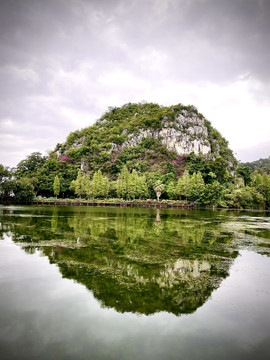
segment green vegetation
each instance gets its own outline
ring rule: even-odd
[[[174,151],[169,150],[162,142],[162,137],[159,133],[164,127],[180,131],[183,136],[187,136],[190,141],[197,139],[211,148],[211,155],[208,160],[215,160],[220,154],[225,164],[225,169],[231,171],[236,164],[234,157],[225,140],[198,111],[195,107],[180,104],[168,107],[163,107],[153,103],[135,104],[130,103],[118,108],[110,108],[94,125],[79,131],[72,132],[67,138],[65,143],[57,145],[53,153],[61,160],[68,159],[69,164],[79,167],[83,164],[83,170],[92,176],[98,170],[110,178],[116,179],[118,175],[126,164],[129,171],[135,170],[142,174],[158,172],[165,175],[167,168],[167,163],[170,162],[176,175],[180,176],[187,164],[193,162],[195,158],[190,158],[185,154],[179,155]],[[196,135],[193,131],[189,132],[194,126],[193,119],[197,119],[196,125],[201,124],[207,133],[200,132]],[[210,168],[218,166],[208,161],[205,171],[206,177]],[[130,141],[135,140],[136,136],[140,137],[131,145]],[[205,157],[201,156],[203,162]]]
[[[58,267],[64,277],[73,279],[91,289],[95,297],[101,301],[103,306],[112,307],[118,311],[150,314],[161,311],[166,311],[176,314],[191,313],[201,306],[227,275],[230,266],[237,254],[237,249],[233,240],[233,234],[223,229],[223,221],[211,222],[212,213],[204,214],[185,211],[178,212],[152,209],[92,208],[48,207],[42,206],[37,208],[20,208],[23,210],[15,210],[17,214],[29,216],[0,216],[1,228],[12,234],[13,241],[23,245],[23,249],[30,254],[37,249]]]
[[[0,196],[2,201],[13,201],[20,202],[31,201],[35,197],[79,198],[83,200],[100,199],[144,200],[151,199],[179,201],[197,204],[201,206],[215,206],[239,208],[270,208],[270,172],[267,167],[267,161],[258,160],[261,166],[255,171],[246,164],[238,165],[226,141],[216,129],[192,106],[176,105],[169,107],[163,107],[153,103],[143,104],[133,104],[129,103],[120,108],[110,108],[93,126],[70,133],[65,143],[57,145],[46,157],[37,152],[31,154],[17,165],[16,169],[11,170],[0,166]],[[182,135],[191,142],[195,139],[209,149],[205,154],[197,153],[179,154],[164,143],[160,131],[166,129],[162,134],[166,134],[170,129]]]
[[[244,167],[248,167],[251,168],[252,171],[256,171],[256,170],[261,174],[265,173],[270,174],[270,157],[263,159],[262,158],[258,160],[251,162],[244,163],[240,164]]]
[[[0,235],[6,233],[28,253],[33,253],[37,250],[41,254],[47,256],[52,264],[56,264],[64,277],[73,279],[93,291],[94,296],[101,301],[102,306],[113,307],[118,311],[150,314],[161,311],[167,311],[178,315],[193,312],[207,300],[211,294],[228,275],[230,268],[240,249],[249,247],[269,256],[269,231],[265,225],[265,213],[259,220],[254,213],[245,212],[245,216],[241,213],[224,210],[218,212],[194,210],[195,211],[164,209],[98,207],[19,206],[21,207],[3,207],[0,216]]]
[[[6,168],[0,164],[0,200],[6,200],[8,199],[17,202],[27,202],[32,201],[35,195],[34,189],[35,179],[26,178],[14,179],[12,171],[8,168]]]
[[[56,175],[55,178],[53,186],[54,194],[56,197],[59,195],[60,191],[60,183],[58,175]]]

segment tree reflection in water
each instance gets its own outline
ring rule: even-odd
[[[233,241],[233,232],[225,231],[223,225],[227,218],[213,212],[206,212],[177,210],[106,208],[47,207],[23,207],[3,210],[1,218],[1,233],[10,232],[14,241],[22,246],[27,253],[32,253],[37,249],[49,258],[50,262],[58,265],[63,277],[72,279],[86,286],[100,302],[102,306],[115,308],[118,312],[131,312],[145,314],[151,314],[161,311],[171,312],[176,315],[192,313],[204,303],[227,275],[230,267],[238,252]]]

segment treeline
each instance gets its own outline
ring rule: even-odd
[[[32,201],[34,197],[50,197],[55,196],[64,198],[99,199],[114,199],[133,200],[138,199],[179,200],[189,203],[196,203],[202,206],[217,206],[233,208],[270,208],[270,175],[265,172],[253,171],[247,166],[240,166],[235,173],[229,173],[225,166],[223,159],[219,157],[215,161],[192,155],[187,157],[185,166],[179,177],[172,162],[167,161],[164,166],[165,170],[158,168],[156,172],[140,172],[125,165],[119,173],[114,176],[105,174],[100,170],[90,173],[85,173],[73,165],[52,156],[44,157],[37,153],[33,153],[18,164],[17,168],[9,169],[0,164],[0,201],[11,200],[17,202]]]
[[[6,168],[2,165],[0,167],[0,190],[2,198],[9,197],[11,194],[15,200],[19,200],[22,196],[27,197],[27,192],[29,198],[34,194],[34,196],[39,196],[48,197],[53,196],[53,185],[56,176],[58,176],[61,186],[61,196],[67,197],[68,196],[72,196],[72,192],[69,191],[71,181],[76,179],[78,171],[78,167],[65,161],[59,161],[55,154],[49,154],[49,156],[42,156],[42,154],[38,152],[34,152],[18,163],[17,167],[12,169]],[[25,191],[21,191],[23,187]],[[20,191],[17,190],[19,186]]]
[[[116,181],[110,180],[107,176],[103,176],[100,170],[94,173],[93,177],[91,180],[89,174],[85,174],[80,170],[76,179],[77,180],[72,181],[70,187],[70,191],[79,197],[82,198],[94,199],[99,198],[103,199],[109,197],[120,198],[128,200],[135,199],[145,199],[149,198],[149,191],[145,176],[139,176],[136,170],[134,170],[130,173],[125,165],[122,171],[119,175]],[[60,194],[55,192],[56,196]]]
[[[241,165],[244,167],[248,167],[249,168],[253,171],[258,170],[258,172],[262,174],[265,173],[270,174],[270,157],[266,158],[261,158],[258,160],[251,162],[242,163]]]
[[[206,184],[200,172],[195,172],[191,175],[186,170],[183,175],[177,179],[173,179],[173,173],[169,181],[157,174],[151,174],[147,177],[144,175],[140,176],[135,169],[130,173],[125,165],[116,181],[110,180],[107,176],[103,176],[101,171],[95,172],[92,179],[88,175],[79,170],[76,180],[72,181],[70,186],[70,190],[76,197],[88,199],[101,199],[116,198],[126,200],[158,198],[174,200],[181,200],[190,203],[195,203],[202,206],[217,206],[235,208],[270,208],[270,175],[265,173],[262,175],[256,171],[251,175],[251,184],[245,185],[243,178],[239,178],[233,183],[222,184],[216,180],[216,176],[212,172],[212,181]],[[57,187],[57,191],[53,193],[58,196],[61,188]]]
[[[34,198],[35,194],[34,187],[32,180],[28,178],[15,179],[12,172],[7,168],[0,164],[0,201],[4,201],[13,199],[14,201],[19,202],[30,201]]]

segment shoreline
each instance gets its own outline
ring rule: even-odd
[[[46,205],[69,206],[102,206],[106,207],[110,206],[117,207],[141,207],[146,208],[144,207],[150,208],[154,207],[155,208],[171,208],[192,209],[197,208],[197,205],[191,204],[183,204],[171,203],[173,204],[159,202],[155,202],[151,203],[143,202],[96,202],[90,201],[86,202],[74,201],[34,201],[30,202],[6,202],[1,205]]]
[[[270,212],[270,209],[266,209],[250,208],[246,209],[234,208],[228,208],[208,206],[203,207],[196,204],[167,203],[165,202],[153,202],[149,203],[145,202],[110,202],[80,201],[40,201],[36,200],[31,202],[12,202],[12,201],[0,203],[0,205],[42,205],[65,206],[82,206],[113,207],[126,207],[155,208],[172,208],[176,209],[197,210],[223,210],[246,211]]]

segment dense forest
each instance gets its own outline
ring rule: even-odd
[[[264,173],[270,174],[270,157],[269,157],[265,159],[260,158],[259,160],[258,160],[251,162],[242,163],[241,166],[246,167],[246,166],[250,168],[251,168],[252,171],[254,171],[258,170],[261,174]]]
[[[31,201],[36,197],[43,198],[56,197],[64,198],[97,199],[146,200],[150,199],[179,201],[184,204],[193,203],[203,206],[217,206],[235,208],[270,208],[270,158],[251,163],[238,164],[227,142],[198,111],[194,106],[185,106],[181,104],[169,107],[163,107],[156,104],[128,104],[118,108],[111,108],[92,126],[71,133],[64,144],[59,144],[45,156],[37,152],[31,154],[19,163],[15,169],[9,169],[0,164],[0,194],[2,203],[11,200],[17,202]]]

